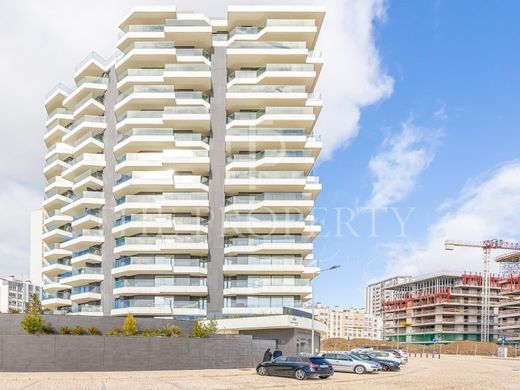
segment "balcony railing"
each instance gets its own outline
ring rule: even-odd
[[[268,64],[264,67],[261,67],[256,70],[238,70],[231,73],[228,77],[228,82],[236,78],[256,78],[265,72],[314,72],[314,64]]]
[[[90,247],[85,249],[84,249],[72,253],[72,258],[75,258],[90,254],[98,256],[101,256],[102,254],[101,249],[97,247]]]
[[[238,204],[254,204],[265,201],[291,201],[312,200],[312,194],[308,193],[285,193],[281,192],[277,193],[271,193],[267,192],[265,193],[250,195],[239,195],[226,198],[225,205]]]
[[[117,158],[117,163],[121,163],[125,161],[133,162],[144,161],[149,161],[162,162],[163,160],[178,159],[187,159],[204,157],[208,158],[208,152],[204,150],[205,151],[189,150],[173,150],[175,151],[162,152],[148,153],[144,152],[140,153],[128,153]]]
[[[42,297],[44,301],[45,300],[58,299],[70,300],[70,292],[66,291],[59,291],[61,292],[51,293],[43,293]]]
[[[115,279],[115,288],[132,287],[152,287],[175,286],[206,286],[206,278],[189,277],[179,278],[166,277],[164,278],[132,279]]]
[[[253,214],[225,214],[225,222],[248,222],[252,223],[257,222],[303,222],[304,218],[303,214],[266,214],[257,213]]]
[[[290,41],[233,41],[228,47],[228,49],[279,49],[283,50],[290,49],[306,49],[306,42]]]
[[[114,221],[114,225],[115,227],[123,225],[128,223],[135,222],[148,222],[165,223],[169,222],[173,224],[188,225],[201,225],[206,226],[208,222],[208,218],[196,217],[180,217],[170,214],[136,214],[132,215],[126,215]]]
[[[313,107],[266,107],[265,110],[260,110],[252,112],[248,111],[242,111],[236,112],[227,117],[227,121],[228,123],[234,120],[254,120],[259,118],[265,115],[313,115]]]
[[[181,141],[200,141],[208,143],[209,138],[198,133],[174,132],[174,129],[156,128],[135,128],[121,134],[120,133],[117,139],[117,142],[120,142],[132,136],[173,136],[176,140]]]
[[[113,268],[117,268],[130,265],[166,265],[174,267],[194,267],[207,268],[207,259],[205,258],[189,257],[191,258],[178,258],[174,256],[162,256],[158,255],[156,256],[139,256],[123,257],[118,259],[114,261]]]
[[[305,86],[301,85],[249,85],[235,85],[231,86],[228,90],[229,93],[252,93],[256,94],[269,93],[275,94],[280,93],[306,93]]]
[[[268,236],[243,237],[226,238],[224,244],[225,247],[236,246],[252,246],[266,244],[289,244],[308,243],[312,243],[312,238],[305,236],[283,235],[272,235]]]
[[[177,184],[194,184],[192,185],[200,184],[207,185],[209,181],[208,177],[195,175],[179,175],[171,172],[165,171],[135,171],[133,172],[119,176],[116,180],[115,184],[118,185],[132,179],[151,180],[149,181],[162,180],[173,180]]]
[[[102,274],[103,272],[102,268],[100,267],[84,267],[80,268],[76,268],[71,271],[60,274],[60,279],[67,278],[72,276],[81,275]]]
[[[87,286],[73,287],[72,289],[72,293],[73,295],[80,294],[89,293],[93,293],[100,294],[101,292],[101,288],[100,286],[90,285],[85,285]]]
[[[275,287],[291,287],[306,286],[310,286],[310,280],[304,279],[278,279],[275,278],[271,279],[259,279],[237,280],[224,280],[224,288],[252,288]]]
[[[182,301],[170,300],[163,303],[156,302],[151,299],[116,299],[113,306],[114,309],[135,308],[142,308],[165,309],[204,309],[206,306],[206,300]]]
[[[226,173],[226,179],[248,179],[246,180],[255,179],[301,179],[305,178],[305,173],[302,171],[230,171]]]
[[[273,265],[278,266],[291,266],[302,265],[306,267],[318,267],[318,260],[304,260],[301,256],[283,255],[267,255],[261,256],[257,255],[255,256],[247,256],[225,257],[224,265],[256,265],[269,266]]]
[[[209,199],[207,192],[179,192],[177,193],[164,193],[161,195],[129,195],[121,197],[116,199],[116,205],[120,205],[126,203],[155,203],[159,204],[170,201],[204,201]]]
[[[237,162],[249,162],[256,161],[260,160],[264,158],[297,158],[312,157],[312,152],[309,150],[265,150],[260,152],[252,153],[244,153],[232,155],[227,157],[226,160],[228,163]]]
[[[151,237],[147,236],[142,236],[124,237],[116,239],[115,246],[118,247],[124,245],[149,245],[172,244],[192,244],[207,243],[207,236],[197,235],[159,235]]]

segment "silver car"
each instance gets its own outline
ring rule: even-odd
[[[325,358],[333,367],[334,371],[341,372],[353,372],[357,374],[363,374],[369,372],[377,372],[382,370],[382,366],[378,362],[365,361],[357,359],[353,357],[348,354],[332,353],[324,353],[320,355]]]

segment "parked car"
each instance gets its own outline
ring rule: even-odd
[[[329,353],[324,353],[319,356],[324,357],[333,367],[335,371],[349,372],[353,372],[357,374],[362,374],[381,371],[382,367],[379,363],[375,362],[361,360],[356,358],[351,354]]]
[[[373,351],[374,349],[370,347],[357,347],[359,348],[355,348],[350,351],[352,353],[365,353]]]
[[[403,358],[402,359],[404,364],[408,362],[408,355],[405,351],[398,349],[392,349],[388,348],[390,349],[383,349],[380,351],[385,351],[394,353],[395,356]]]
[[[368,355],[377,359],[381,359],[388,360],[395,362],[399,364],[402,364],[403,360],[401,357],[393,353],[394,352],[376,350],[369,353],[368,354]]]
[[[390,360],[386,360],[378,358],[372,357],[368,354],[360,353],[353,353],[352,355],[355,357],[365,361],[370,361],[379,363],[382,367],[382,371],[399,371],[400,369],[400,364],[396,362]]]
[[[257,373],[263,376],[268,375],[272,375],[293,377],[299,380],[303,380],[309,378],[315,378],[326,379],[334,374],[333,366],[325,359],[319,356],[281,356],[271,361],[259,363],[256,369]]]

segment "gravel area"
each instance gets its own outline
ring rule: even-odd
[[[464,356],[441,356],[441,359],[411,357],[409,363],[402,368],[401,372],[358,375],[346,373],[338,373],[326,380],[317,379],[300,381],[290,378],[270,377],[260,377],[251,369],[173,371],[129,372],[49,373],[0,373],[0,389],[4,390],[40,389],[44,390],[89,389],[107,390],[118,389],[151,389],[155,390],[166,389],[194,390],[199,389],[288,389],[297,387],[299,389],[378,389],[393,390],[418,389],[422,390],[435,389],[477,390],[500,389],[516,390],[520,388],[520,360]]]

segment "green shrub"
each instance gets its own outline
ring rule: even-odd
[[[78,325],[71,330],[71,334],[74,335],[83,335],[85,333],[83,327],[82,327]]]
[[[88,328],[87,326],[87,331],[88,335],[94,336],[101,335],[101,333],[96,326],[89,326]]]
[[[13,308],[9,308],[8,310],[8,314],[18,314],[21,312],[17,309]]]
[[[168,337],[176,337],[180,335],[181,333],[181,328],[173,324],[167,324],[163,327],[162,332],[163,334]]]
[[[42,315],[43,313],[43,309],[38,294],[34,293],[30,295],[29,301],[26,308],[26,312],[29,314],[34,315]]]
[[[160,329],[149,328],[145,328],[141,333],[142,336],[147,337],[151,337],[162,336],[164,335],[162,330]]]
[[[33,315],[29,314],[25,316],[24,317],[21,322],[21,325],[24,331],[29,334],[38,334],[42,333],[44,324],[44,320],[42,316],[40,315]]]
[[[59,329],[59,334],[62,335],[69,335],[71,332],[70,328],[66,326],[61,326]]]
[[[55,334],[56,332],[54,328],[49,324],[44,322],[42,328],[42,333],[49,335],[50,334]]]
[[[207,337],[211,334],[216,333],[217,329],[218,329],[217,322],[215,319],[211,319],[206,323],[199,320],[195,320],[194,323],[191,335],[191,337],[198,338],[203,338]]]
[[[123,331],[125,336],[134,336],[138,334],[138,330],[137,323],[134,317],[130,312],[126,317],[123,326]]]
[[[121,329],[117,327],[114,327],[113,329],[105,333],[105,336],[121,336],[123,335]]]

